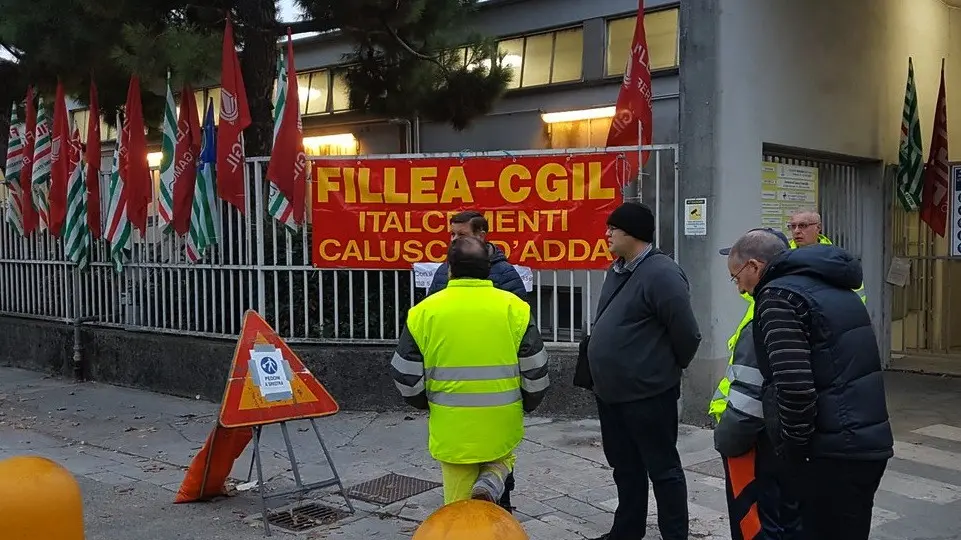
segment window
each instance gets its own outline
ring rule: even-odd
[[[209,100],[213,100],[214,121],[215,125],[219,125],[219,115],[221,103],[221,93],[219,85],[218,87],[213,87],[201,89],[194,92],[195,99],[198,110],[198,116],[201,127],[203,125],[205,116],[206,108]],[[177,113],[179,114],[179,107]]]
[[[652,71],[677,67],[679,55],[678,26],[678,8],[645,13],[645,31],[649,49],[650,65]],[[606,63],[606,72],[608,76],[622,75],[625,71],[633,38],[636,16],[608,21]]]
[[[582,76],[583,42],[583,28],[575,28],[505,40],[498,42],[498,49],[503,58],[504,65],[511,69],[513,77],[507,89],[526,88],[581,80]]]
[[[552,123],[548,125],[549,148],[574,148],[601,147],[605,146],[612,121],[611,117]]]
[[[86,144],[87,140],[87,134],[89,115],[89,111],[86,107],[82,109],[73,109],[70,113],[74,127],[80,130],[80,134],[81,142]],[[117,132],[114,119],[108,124],[102,116],[101,119],[100,132],[102,141],[116,140]]]

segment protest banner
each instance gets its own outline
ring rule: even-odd
[[[470,209],[484,213],[490,225],[488,239],[503,250],[510,262],[536,269],[606,269],[612,261],[605,236],[607,215],[622,202],[621,185],[629,175],[628,159],[621,153],[578,153],[545,155],[400,158],[392,159],[312,160],[314,182],[311,187],[313,264],[317,268],[410,269],[414,263],[445,261],[449,240],[449,219],[459,211]]]

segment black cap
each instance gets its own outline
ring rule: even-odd
[[[783,241],[786,246],[790,248],[790,242],[786,235],[780,231],[772,228],[756,228],[748,231],[748,232],[761,231],[765,231],[773,234]],[[728,256],[730,254],[732,247],[727,247],[719,250],[720,255]]]
[[[607,220],[607,225],[620,229],[629,235],[639,240],[650,243],[654,241],[656,223],[655,216],[651,209],[647,205],[640,203],[627,202],[615,209],[610,215]]]

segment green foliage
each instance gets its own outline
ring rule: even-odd
[[[307,13],[314,18],[336,21],[343,34],[355,44],[354,52],[343,59],[351,66],[346,71],[352,108],[361,109],[379,116],[411,117],[419,114],[430,120],[449,123],[459,130],[467,127],[472,119],[487,113],[504,92],[512,74],[499,61],[495,44],[469,31],[469,18],[475,12],[476,0],[302,0],[298,0]]]

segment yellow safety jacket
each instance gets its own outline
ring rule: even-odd
[[[429,409],[429,452],[438,461],[456,464],[484,463],[508,456],[523,438],[523,412],[534,408],[548,388],[547,356],[539,333],[531,323],[530,305],[513,294],[495,288],[490,280],[453,279],[446,288],[431,295],[409,310],[405,329],[398,341],[398,347],[391,363],[393,378],[402,395],[409,400],[425,396]]]
[[[709,414],[714,417],[715,421],[719,421],[721,415],[727,407],[727,401],[730,389],[731,381],[729,376],[730,369],[723,379],[722,378],[712,399],[709,406]],[[747,293],[741,295],[748,303],[748,309],[738,326],[736,331],[731,337],[728,342],[728,347],[731,352],[729,360],[729,365],[733,364],[734,357],[733,352],[736,344],[744,327],[753,321],[754,299]],[[862,302],[866,304],[866,297],[863,282],[860,287],[855,290]],[[820,244],[833,245],[832,241],[824,235],[819,235],[818,240]],[[792,238],[789,242],[791,249],[797,249],[797,244]]]

